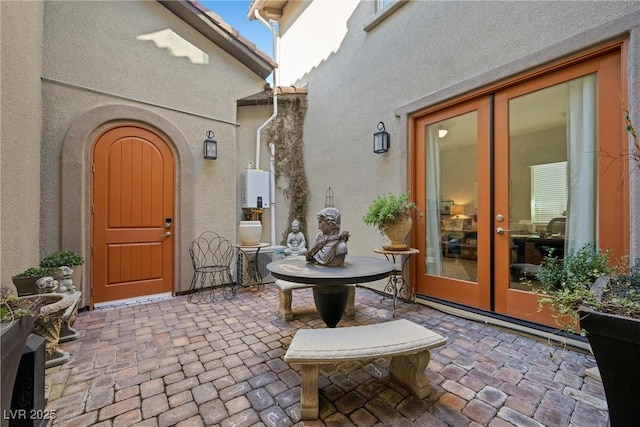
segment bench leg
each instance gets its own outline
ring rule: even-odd
[[[301,366],[301,380],[302,384],[301,389],[301,397],[300,401],[301,411],[301,420],[315,420],[318,418],[319,410],[319,400],[318,383],[319,365],[305,365],[307,364]]]
[[[422,399],[430,395],[431,391],[430,385],[425,373],[426,368],[430,360],[430,351],[426,350],[419,353],[407,355],[396,356],[391,359],[389,371],[391,376],[401,383],[408,387],[417,398]]]
[[[282,289],[278,289],[279,297],[279,315],[282,319],[287,320],[292,320],[294,316],[292,310],[292,290],[283,291]]]
[[[348,297],[347,305],[345,311],[345,316],[351,318],[355,317],[355,286],[349,286]]]

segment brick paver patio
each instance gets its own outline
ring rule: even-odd
[[[49,386],[47,410],[56,411],[53,425],[74,427],[89,426],[274,426],[574,426],[607,426],[608,415],[602,384],[585,375],[585,369],[595,366],[592,356],[550,345],[545,341],[453,316],[415,303],[399,302],[395,317],[412,320],[449,338],[446,346],[434,350],[426,372],[434,392],[422,401],[388,378],[388,360],[382,359],[367,363],[351,362],[320,368],[320,420],[312,422],[299,422],[300,378],[297,365],[288,366],[281,358],[297,329],[325,327],[315,309],[310,288],[294,292],[293,305],[296,318],[288,323],[277,316],[278,300],[276,286],[268,283],[263,291],[240,289],[235,299],[195,304],[183,296],[152,302],[80,313],[73,327],[81,334],[77,340],[60,345],[72,355],[68,363],[46,370],[46,382]],[[370,289],[356,289],[356,319],[343,319],[338,327],[382,322],[391,319],[391,302]]]

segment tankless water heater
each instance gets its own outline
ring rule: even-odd
[[[268,208],[270,203],[269,184],[269,172],[255,169],[249,169],[242,172],[241,183],[241,202],[242,208],[254,208],[261,209]]]

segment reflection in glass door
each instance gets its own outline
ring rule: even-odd
[[[423,257],[415,266],[417,295],[448,303],[454,303],[549,326],[555,325],[551,312],[538,310],[535,273],[545,255],[561,256],[590,242],[621,255],[629,248],[628,164],[617,153],[624,153],[629,147],[623,133],[621,105],[619,95],[622,91],[620,50],[613,49],[577,62],[504,85],[491,92],[412,117],[412,190],[417,204],[425,213],[425,218],[414,226],[413,238]]]
[[[563,257],[566,251],[576,249],[583,244],[595,242],[596,131],[595,127],[596,109],[595,102],[596,76],[592,74],[517,97],[509,101],[509,234],[511,240],[510,267],[510,288],[530,290],[537,285],[536,274],[538,267],[546,256]]]
[[[439,239],[428,240],[429,252],[432,256],[427,260],[426,274],[473,282],[477,282],[477,111],[473,111],[465,114],[428,125],[425,132],[427,139],[426,161],[427,169],[425,185],[427,205],[433,207],[426,219],[427,235],[440,236]]]
[[[418,223],[417,244],[424,249],[424,262],[417,266],[417,274],[425,279],[418,281],[417,292],[426,295],[480,308],[489,308],[489,265],[487,216],[486,209],[489,205],[486,194],[478,189],[485,188],[489,169],[488,97],[449,110],[444,114],[435,114],[417,122],[416,135],[420,142],[416,149],[416,156],[423,166],[416,169],[417,188],[416,203],[425,213],[424,221]],[[485,217],[484,229],[479,223]]]
[[[620,124],[608,118],[610,113],[620,112],[620,101],[615,98],[619,82],[616,78],[618,55],[597,58],[497,92],[495,96],[494,181],[493,246],[494,312],[550,326],[556,326],[550,310],[539,311],[538,305],[536,273],[546,256],[563,257],[567,253],[590,243],[598,247],[620,247],[622,230],[604,219],[603,211],[620,219],[624,202],[613,200],[621,189],[619,176],[609,172],[600,153],[613,152],[618,140],[608,136],[616,134]]]

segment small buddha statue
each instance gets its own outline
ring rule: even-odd
[[[299,230],[300,224],[297,219],[294,219],[291,224],[291,231],[288,235],[287,240],[287,246],[283,252],[285,257],[292,257],[307,254],[306,241],[304,234]]]

